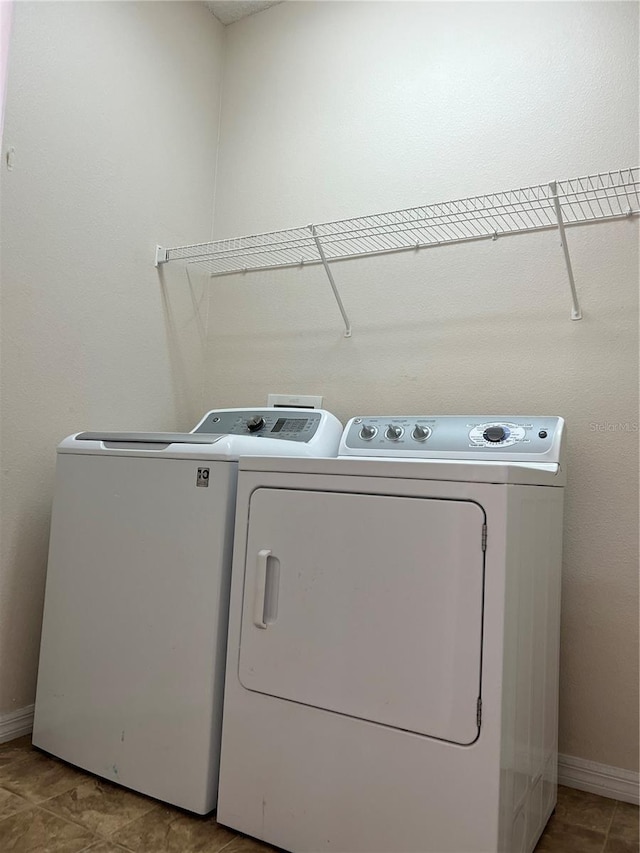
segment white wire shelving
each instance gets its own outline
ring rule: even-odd
[[[452,244],[553,229],[559,233],[567,269],[572,301],[571,319],[578,320],[582,316],[566,238],[566,228],[579,224],[628,218],[640,214],[639,167],[632,167],[494,193],[319,224],[297,227],[254,235],[172,248],[156,247],[156,265],[177,261],[195,264],[213,276],[223,276],[235,273],[319,264],[324,267],[345,324],[345,336],[351,336],[351,326],[329,264],[334,261]]]

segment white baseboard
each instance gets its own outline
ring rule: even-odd
[[[31,705],[24,708],[11,712],[0,714],[0,744],[22,736],[31,733],[33,727],[34,705]]]
[[[576,757],[564,755],[558,755],[558,784],[634,804],[639,804],[640,800],[639,792],[640,780],[640,774],[636,772],[601,764]]]

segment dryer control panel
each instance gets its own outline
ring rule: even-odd
[[[322,416],[320,411],[298,409],[265,408],[257,409],[211,410],[194,429],[193,433],[223,434],[230,435],[249,435],[259,438],[267,438],[308,443],[318,430]]]
[[[560,417],[483,415],[469,416],[390,415],[386,416],[358,416],[349,421],[343,434],[339,455],[398,458],[484,459],[488,461],[530,461],[559,462],[565,421]]]

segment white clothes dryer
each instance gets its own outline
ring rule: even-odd
[[[311,456],[336,455],[343,427],[334,416],[322,410],[278,409],[219,409],[208,412],[191,433],[81,433],[66,438],[58,449],[33,736],[34,745],[111,781],[197,813],[208,813],[216,805],[225,652],[238,458],[242,453]]]
[[[556,417],[424,417],[356,417],[345,427],[338,460],[244,458],[240,464],[223,724],[218,821],[294,853],[531,853],[556,802],[558,663],[564,467],[564,421]]]

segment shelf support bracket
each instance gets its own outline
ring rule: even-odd
[[[168,250],[158,245],[156,246],[155,261],[155,266],[157,267],[164,263],[168,262]]]
[[[308,225],[309,229],[317,247],[318,253],[328,278],[335,298],[342,316],[345,326],[345,337],[351,337],[352,332],[350,320],[347,315],[327,260],[319,237],[316,232],[316,227],[313,225]]]
[[[561,206],[557,191],[557,181],[551,181],[549,186],[556,215],[558,227],[568,275],[572,299],[572,303],[571,320],[578,320],[582,319],[582,314],[575,284],[571,261],[567,243],[564,222],[562,214]]]

